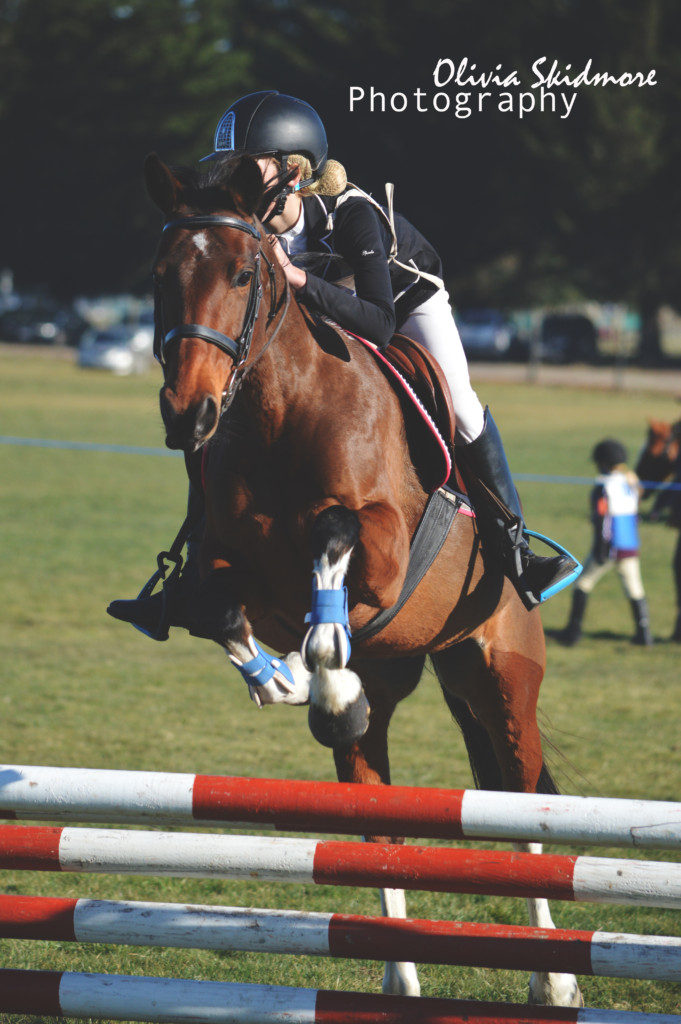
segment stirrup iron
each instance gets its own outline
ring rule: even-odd
[[[580,576],[583,570],[583,566],[574,555],[556,541],[538,532],[525,528],[524,534],[529,537],[539,540],[544,543],[558,554],[564,555],[571,559],[575,564],[575,568],[566,576],[541,592],[538,603],[543,603],[553,596],[569,586]]]

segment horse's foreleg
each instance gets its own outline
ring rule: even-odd
[[[359,738],[368,729],[369,707],[359,677],[345,667],[350,656],[350,639],[345,581],[350,557],[358,541],[360,525],[357,514],[341,505],[333,505],[320,512],[311,527],[311,543],[313,559],[313,583],[309,630],[304,639],[301,651],[304,664],[311,671],[309,723],[312,733],[321,744],[331,747],[346,746]]]
[[[306,670],[298,653],[289,654],[286,659],[280,659],[263,649],[258,643],[246,614],[243,595],[243,577],[229,567],[214,568],[201,587],[199,600],[201,628],[193,633],[213,640],[224,648],[233,665],[237,668],[248,685],[251,698],[259,707],[272,703],[305,704],[309,697],[309,685],[310,673]]]
[[[411,692],[418,682],[423,666],[422,658],[376,663],[368,663],[361,668],[370,699],[371,713],[369,726],[364,736],[351,746],[333,750],[337,774],[340,781],[368,784],[390,784],[387,733],[391,716],[397,703]],[[420,986],[415,965],[410,962],[386,962],[382,986],[383,993],[416,996],[420,995]],[[404,890],[384,889],[379,891],[383,916],[401,918],[406,918],[406,904]],[[391,836],[365,836],[366,842],[403,843],[404,838]]]
[[[313,559],[313,587],[310,626],[301,650],[305,665],[311,670],[309,719],[311,731],[320,743],[333,747],[358,740],[368,726],[368,706],[359,676],[345,668],[350,656],[350,638],[345,580],[349,570],[353,581],[353,593],[361,601],[379,608],[389,607],[398,599],[408,562],[409,539],[403,519],[391,505],[382,502],[368,504],[356,511],[339,504],[326,507],[317,514],[311,526],[310,536]]]

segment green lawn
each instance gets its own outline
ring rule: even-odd
[[[76,452],[0,445],[3,616],[0,633],[3,762],[332,779],[332,758],[308,734],[305,710],[286,708],[255,709],[241,681],[216,646],[179,635],[164,645],[152,642],[104,614],[111,597],[131,596],[153,569],[155,553],[170,542],[184,513],[185,491],[183,460],[139,455]],[[675,614],[670,564],[676,534],[663,527],[643,524],[643,572],[658,644],[650,651],[630,646],[631,615],[614,573],[600,584],[588,609],[585,640],[571,651],[550,642],[541,706],[549,759],[563,792],[676,800],[681,798],[681,744],[678,727],[679,647],[666,642]],[[25,357],[7,348],[0,351],[0,434],[162,447],[156,374],[129,380],[84,371],[47,353]],[[478,388],[503,431],[515,472],[590,475],[589,453],[595,441],[607,435],[620,437],[634,454],[640,445],[647,415],[675,419],[678,406],[667,398],[486,384]],[[378,964],[275,956],[4,941],[1,966],[119,972],[379,991],[382,969]],[[378,901],[372,891],[173,879],[7,873],[2,881],[6,892],[378,913]],[[469,786],[470,774],[461,742],[429,670],[415,694],[398,709],[391,734],[396,784]],[[590,541],[586,487],[528,484],[521,488],[528,522],[584,556]],[[528,978],[518,973],[424,966],[421,971],[424,995],[524,1001]],[[681,919],[674,912],[556,903],[554,917],[559,927],[681,935]],[[679,1008],[679,986],[633,981],[584,978],[586,1005],[664,1013]],[[526,923],[522,901],[414,893],[409,899],[409,913],[419,917]],[[549,630],[564,624],[570,597],[562,594],[549,603],[543,616]]]

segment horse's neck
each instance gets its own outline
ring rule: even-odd
[[[319,348],[297,302],[291,301],[276,336],[270,345],[268,338],[278,321],[261,340],[260,355],[256,354],[252,370],[246,372],[238,402],[240,419],[246,418],[266,442],[275,442],[292,419],[298,420],[305,410],[309,410],[316,379],[315,369],[319,361]]]

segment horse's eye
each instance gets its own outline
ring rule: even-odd
[[[237,275],[234,282],[237,287],[242,287],[250,283],[253,276],[253,271],[249,270],[244,270]]]

